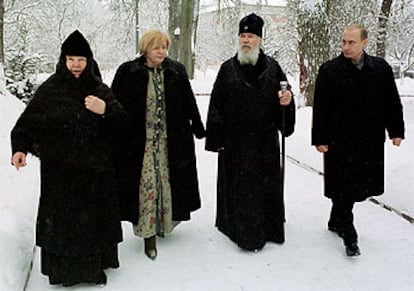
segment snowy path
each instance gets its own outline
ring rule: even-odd
[[[381,197],[372,197],[367,200],[368,201],[378,205],[388,211],[394,212],[395,213],[410,223],[414,223],[414,217],[411,215],[396,208],[381,201]],[[286,158],[287,160],[295,165],[313,173],[320,176],[324,176],[323,172],[307,164],[300,161],[289,155],[287,155]]]
[[[195,214],[191,222],[182,224],[174,233],[159,241],[158,247],[159,255],[154,263],[144,256],[142,241],[132,235],[131,227],[124,223],[124,241],[120,246],[121,269],[107,272],[109,280],[106,290],[189,290],[221,290],[225,291],[250,290],[409,290],[414,284],[414,227],[399,217],[371,203],[358,204],[355,211],[356,225],[360,233],[361,257],[352,259],[346,257],[341,241],[333,234],[325,229],[326,219],[329,209],[329,201],[320,197],[319,188],[321,181],[311,173],[288,163],[287,168],[287,187],[286,204],[288,221],[286,230],[287,242],[282,246],[270,243],[260,252],[256,254],[241,251],[214,228],[214,193],[203,192],[203,208]],[[46,277],[40,275],[38,253],[27,290],[53,290],[57,288],[49,286]],[[215,183],[209,167],[200,169],[201,174],[209,178],[203,182]],[[93,287],[79,286],[69,290],[81,290],[94,289]],[[212,165],[214,157],[209,157]]]
[[[131,227],[128,223],[123,224],[124,232],[124,240],[120,245],[121,268],[108,271],[108,283],[104,290],[185,291],[197,291],[212,290],[216,291],[297,290],[343,290],[351,291],[412,290],[414,283],[414,226],[394,213],[385,210],[379,206],[369,202],[360,203],[355,206],[355,223],[360,235],[361,256],[357,258],[346,257],[341,240],[325,228],[331,202],[322,196],[322,176],[307,170],[288,161],[286,172],[286,243],[281,246],[269,242],[263,250],[256,254],[240,250],[214,227],[215,203],[216,155],[203,151],[204,141],[197,142],[197,152],[202,202],[202,208],[194,214],[191,221],[180,225],[173,233],[158,241],[158,256],[155,262],[149,260],[144,254],[142,240],[133,236]],[[307,119],[298,121],[298,133],[287,141],[287,154],[320,171],[320,156],[309,146],[308,135],[301,132],[310,128],[302,126],[301,122],[306,123]],[[39,269],[39,252],[37,251],[27,291],[54,290],[62,288],[48,285],[47,277],[41,275]],[[63,290],[89,290],[98,288],[83,285]],[[410,202],[396,206],[399,210],[406,205],[413,215],[412,198]],[[402,152],[390,152],[391,156],[408,153],[408,145]],[[406,174],[413,181],[412,165]],[[390,170],[393,174],[401,173],[390,164]],[[207,108],[203,98],[199,108]],[[391,185],[392,192],[396,186]]]

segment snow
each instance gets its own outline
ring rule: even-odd
[[[163,239],[158,239],[158,256],[155,262],[150,260],[144,255],[142,239],[134,237],[130,224],[123,223],[124,240],[120,245],[121,268],[107,271],[108,283],[104,290],[180,290],[196,291],[213,290],[224,291],[291,290],[411,290],[414,285],[414,226],[397,214],[369,201],[357,204],[354,211],[362,255],[356,258],[347,258],[341,240],[326,229],[326,225],[331,202],[322,196],[322,176],[306,169],[312,168],[321,171],[322,158],[310,144],[311,107],[298,109],[296,133],[287,140],[286,149],[288,157],[286,165],[286,243],[282,245],[268,243],[262,251],[255,253],[242,251],[214,227],[215,212],[216,154],[204,151],[204,140],[196,141],[200,185],[202,200],[202,208],[193,214],[191,221],[180,224],[174,232]],[[24,106],[21,102],[9,95],[0,95],[0,274],[0,291],[23,290],[27,277],[28,283],[26,290],[55,290],[64,288],[49,285],[47,278],[39,273],[39,250],[35,247],[33,268],[29,276],[33,247],[33,233],[39,193],[39,161],[31,156],[28,161],[28,166],[18,171],[10,166],[10,130]],[[407,131],[406,139],[400,148],[392,147],[387,140],[386,151],[387,159],[386,170],[387,178],[386,193],[376,199],[399,211],[414,216],[414,200],[411,192],[414,187],[414,162],[412,158],[414,123],[414,97],[403,98]],[[212,70],[205,73],[198,72],[192,83],[194,90],[201,93],[210,93],[216,72]],[[397,83],[401,91],[414,95],[414,84],[411,79],[405,79],[402,85]],[[199,95],[197,99],[202,115],[205,120],[209,96]],[[66,289],[71,290],[95,290],[95,286],[79,285]],[[291,161],[291,157],[307,165],[301,167]]]
[[[36,212],[35,208],[37,203],[39,189],[38,166],[39,165],[37,160],[29,158],[30,167],[24,168],[18,172],[11,166],[10,131],[16,120],[20,112],[24,109],[25,105],[16,98],[10,95],[0,95],[0,196],[0,269],[2,270],[0,280],[0,290],[23,290],[24,285],[29,269],[29,263],[32,256],[34,240],[33,235],[34,220]]]

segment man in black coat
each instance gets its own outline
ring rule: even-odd
[[[325,196],[332,199],[332,208],[327,228],[343,238],[348,256],[358,256],[360,252],[357,242],[357,233],[353,223],[353,215],[352,210],[355,202],[363,201],[372,195],[381,195],[384,191],[384,153],[385,129],[395,146],[399,146],[404,136],[404,124],[402,107],[391,68],[385,60],[365,54],[364,50],[368,43],[368,31],[362,26],[355,24],[345,28],[342,37],[342,54],[324,64],[320,68],[315,90],[313,113],[312,143],[320,153],[324,153],[325,183]]]
[[[293,133],[295,120],[295,105],[290,91],[280,92],[280,81],[286,81],[286,76],[276,61],[261,51],[263,19],[253,13],[240,20],[239,31],[239,49],[237,55],[224,63],[221,67],[214,85],[209,106],[207,125],[206,150],[218,153],[218,174],[216,226],[242,249],[253,251],[261,250],[267,241],[283,243],[285,239],[284,232],[285,217],[283,195],[281,188],[281,175],[278,130],[282,132],[282,124],[285,124],[284,133],[286,137]],[[284,112],[285,118],[283,123],[282,116]]]

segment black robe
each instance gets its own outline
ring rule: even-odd
[[[216,227],[241,247],[248,250],[261,249],[267,241],[274,241],[281,242],[283,235],[283,225],[285,218],[283,195],[280,186],[280,155],[278,131],[282,130],[282,110],[285,110],[285,136],[293,134],[295,119],[295,106],[293,100],[290,105],[282,109],[279,103],[278,90],[280,90],[279,82],[287,79],[285,75],[277,62],[261,53],[258,63],[254,66],[241,66],[235,57],[225,62],[221,67],[214,85],[209,106],[207,125],[206,150],[219,152],[218,164],[217,210]]]
[[[11,135],[12,152],[29,152],[39,157],[41,164],[41,189],[36,228],[36,245],[42,248],[42,273],[49,275],[50,283],[55,284],[59,283],[72,284],[83,282],[96,282],[102,269],[110,267],[118,267],[117,245],[122,239],[114,166],[113,147],[113,133],[125,124],[128,114],[114,98],[109,88],[94,74],[98,70],[94,61],[88,58],[88,64],[80,78],[76,79],[66,67],[65,56],[61,56],[55,73],[40,86],[13,128]],[[84,99],[87,95],[94,95],[106,101],[106,111],[104,116],[93,113],[85,108]]]
[[[320,67],[315,89],[313,112],[312,139],[312,145],[329,145],[329,150],[324,154],[325,190],[325,196],[330,198],[345,197],[352,201],[362,201],[373,195],[381,195],[384,191],[384,152],[385,130],[387,130],[390,138],[400,137],[404,139],[404,126],[402,106],[393,76],[391,68],[383,59],[364,54],[364,65],[360,71],[350,60],[341,55],[326,63]]]

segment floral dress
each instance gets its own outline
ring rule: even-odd
[[[135,235],[145,238],[153,236],[157,234],[161,236],[172,231],[178,222],[172,221],[172,213],[171,190],[169,180],[167,134],[164,87],[163,81],[164,77],[162,67],[155,70],[148,68],[149,74],[148,90],[146,104],[146,141],[139,190],[139,217],[138,224],[134,226],[134,231]]]

